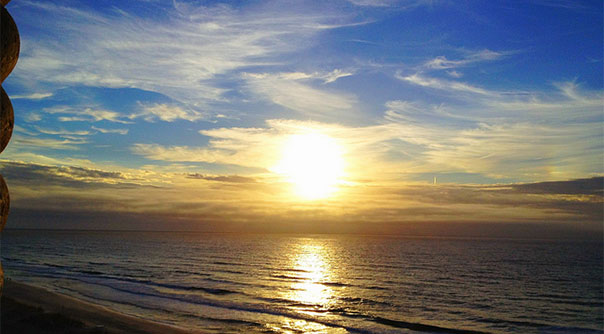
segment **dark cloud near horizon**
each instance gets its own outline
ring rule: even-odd
[[[91,188],[103,186],[119,187],[138,186],[138,184],[127,178],[122,173],[70,166],[51,166],[29,163],[10,161],[0,161],[0,172],[11,185],[17,185],[61,186],[75,188]]]
[[[257,183],[256,179],[249,177],[242,176],[236,175],[226,175],[214,176],[206,175],[198,173],[189,173],[186,178],[193,179],[200,179],[210,181],[224,182],[231,183]]]
[[[588,195],[604,196],[604,177],[591,177],[593,178],[588,178],[565,181],[551,181],[534,183],[514,184],[509,186],[513,191],[521,193],[540,194],[549,194]]]
[[[562,226],[560,230],[580,230],[601,234],[603,215],[602,177],[564,181],[501,185],[402,185],[397,188],[357,188],[360,198],[320,205],[300,203],[278,203],[262,198],[263,194],[277,191],[259,179],[235,175],[213,176],[196,173],[163,175],[161,186],[132,182],[132,177],[145,177],[115,172],[68,166],[61,167],[10,161],[0,161],[0,172],[6,177],[14,199],[13,211],[10,218],[14,227],[127,229],[171,230],[175,225],[180,229],[222,232],[241,232],[250,231],[322,233],[366,233],[379,232],[433,234],[442,229],[442,233],[454,235],[461,231],[471,231],[470,224],[488,224],[479,228],[479,235],[506,235],[503,230],[517,231],[510,234],[516,236],[523,230],[519,225],[542,226],[547,235],[550,226]],[[451,230],[446,230],[446,224],[451,224]],[[202,179],[209,182],[194,182]]]
[[[424,203],[439,205],[477,205],[509,208],[511,210],[522,208],[530,208],[542,210],[552,213],[549,219],[556,221],[564,216],[573,215],[577,220],[600,221],[604,220],[604,202],[602,189],[604,177],[595,177],[587,179],[579,179],[563,181],[553,181],[517,184],[487,186],[459,185],[411,186],[410,188],[398,189],[394,192],[403,197]]]

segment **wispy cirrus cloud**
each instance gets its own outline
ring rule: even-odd
[[[334,70],[328,73],[319,76],[324,80],[325,84],[334,82],[339,79],[345,77],[351,76],[354,75],[354,71],[345,71],[341,69],[334,69]]]
[[[349,162],[347,170],[351,180],[366,178],[373,179],[404,179],[406,174],[419,173],[443,173],[452,172],[484,175],[496,179],[537,180],[576,178],[585,175],[597,175],[602,172],[597,153],[603,147],[593,143],[601,134],[601,126],[593,120],[601,119],[601,94],[586,92],[573,83],[559,84],[560,89],[554,100],[551,96],[547,100],[537,99],[537,93],[510,95],[487,92],[488,98],[474,100],[474,106],[460,105],[431,105],[406,101],[391,101],[387,103],[383,118],[378,124],[352,127],[339,124],[278,119],[266,121],[266,127],[252,128],[233,127],[203,130],[199,133],[210,138],[209,144],[203,147],[181,146],[168,146],[140,143],[131,148],[134,153],[153,160],[179,162],[203,162],[217,164],[230,164],[270,171],[279,159],[284,149],[281,145],[291,134],[318,131],[333,138],[345,149],[345,156]]]
[[[470,53],[466,55],[460,59],[454,60],[449,59],[444,56],[439,56],[432,59],[424,63],[423,67],[430,69],[442,70],[455,68],[467,66],[471,64],[480,62],[497,60],[505,56],[510,54],[510,52],[501,52],[486,49]]]
[[[357,6],[368,7],[391,7],[395,6],[398,8],[402,8],[407,9],[416,7],[421,6],[431,6],[439,2],[439,0],[347,0],[351,3]]]
[[[49,129],[38,127],[34,127],[36,128],[38,132],[45,134],[53,135],[66,136],[87,136],[91,134],[91,132],[86,130],[72,130],[58,129],[60,130]]]
[[[346,73],[336,72],[332,72],[325,74],[310,74],[299,72],[294,73],[283,73],[275,74],[263,73],[259,74],[249,73],[243,74],[246,81],[246,86],[252,93],[273,103],[306,115],[317,115],[333,116],[334,114],[353,109],[358,99],[352,94],[327,90],[323,87],[317,88],[303,81],[310,79],[322,79],[326,83],[335,81],[339,77],[345,76]]]
[[[497,178],[510,177],[525,180],[537,180],[578,177],[582,175],[597,175],[602,172],[601,165],[598,161],[598,153],[604,146],[593,141],[601,136],[601,123],[602,92],[583,91],[575,82],[557,84],[558,94],[545,94],[537,92],[526,92],[522,94],[505,94],[489,91],[485,94],[464,97],[457,96],[464,101],[471,101],[471,106],[466,105],[429,108],[402,101],[389,103],[386,119],[400,127],[402,132],[410,135],[402,140],[422,146],[421,153],[422,168],[436,170],[455,170],[468,173],[479,173]]]
[[[461,78],[463,75],[463,73],[453,70],[445,72],[450,76],[456,78]]]
[[[531,3],[542,6],[559,8],[580,11],[589,9],[589,6],[583,3],[577,1],[567,0],[531,0]]]
[[[11,99],[20,99],[37,100],[44,99],[53,96],[53,93],[33,93],[31,94],[23,95],[19,95],[15,94],[11,95]]]
[[[282,10],[276,13],[268,7],[249,12],[222,5],[204,6],[180,3],[165,7],[157,6],[158,16],[152,19],[140,16],[135,13],[119,10],[101,13],[50,3],[24,1],[13,7],[14,12],[27,11],[27,22],[42,29],[48,34],[61,37],[50,40],[42,36],[25,36],[25,40],[35,42],[24,46],[18,69],[13,75],[26,82],[113,87],[133,87],[161,93],[183,103],[200,104],[225,100],[223,93],[228,90],[212,82],[218,76],[223,76],[246,67],[283,62],[278,57],[297,50],[311,42],[311,37],[325,30],[348,24],[344,16],[332,14],[308,15]],[[51,16],[57,19],[40,26],[41,19]],[[233,80],[239,80],[239,75],[234,75]]]
[[[419,86],[453,92],[459,92],[475,94],[486,96],[496,96],[498,93],[466,83],[452,80],[440,79],[426,76],[419,72],[411,75],[403,75],[398,73],[394,76],[400,80]]]
[[[114,134],[127,135],[129,131],[129,129],[113,129],[99,128],[94,126],[90,127],[94,130],[104,134]]]
[[[166,146],[155,144],[148,144],[138,143],[133,145],[131,149],[134,154],[141,155],[151,160],[178,162],[198,162],[219,163],[223,163],[227,164],[232,163],[237,163],[238,159],[231,153],[218,150],[204,148],[185,146]]]
[[[80,146],[89,142],[87,139],[81,138],[58,139],[34,137],[26,135],[16,134],[11,140],[11,144],[9,148],[7,148],[7,157],[14,151],[18,151],[20,149],[41,149],[64,150],[76,150],[80,149]]]
[[[154,104],[139,104],[140,110],[128,116],[131,119],[141,118],[149,122],[153,122],[157,120],[172,122],[180,119],[193,122],[205,118],[204,114],[192,110],[188,110],[180,106],[174,105],[156,103]]]
[[[82,121],[93,122],[106,121],[127,124],[131,122],[122,119],[124,116],[117,112],[109,110],[86,107],[78,107],[65,105],[63,106],[56,106],[42,109],[44,112],[49,114],[66,115],[70,116],[58,116],[58,120],[62,122],[67,122]]]

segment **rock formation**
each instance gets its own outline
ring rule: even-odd
[[[0,231],[3,229],[7,221],[9,210],[10,197],[9,196],[8,188],[2,176],[0,174]]]
[[[14,123],[14,116],[12,104],[9,98],[4,89],[0,85],[0,153],[4,150],[10,140],[12,134]]]
[[[11,0],[0,0],[0,95],[0,154],[7,145],[11,137],[14,124],[14,113],[12,105],[8,96],[1,85],[17,64],[20,48],[20,39],[17,27],[13,19],[4,6]],[[10,205],[10,198],[8,188],[4,179],[0,174],[0,232],[7,223]],[[1,296],[4,280],[4,274],[0,262],[0,294]]]
[[[18,29],[13,19],[7,10],[2,5],[0,16],[0,49],[1,53],[0,68],[0,83],[2,83],[11,72],[17,63],[20,49],[20,41]]]

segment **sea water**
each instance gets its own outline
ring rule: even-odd
[[[123,313],[185,328],[218,333],[565,333],[603,333],[603,242],[574,241],[418,238],[381,236],[222,234],[202,233],[5,230],[2,234],[1,257],[7,276],[14,280],[33,284],[110,308]]]

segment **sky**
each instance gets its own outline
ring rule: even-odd
[[[292,232],[318,233],[322,232],[447,235],[544,236],[578,233],[602,237],[604,136],[603,117],[603,1],[538,0],[508,1],[369,0],[299,1],[215,1],[165,0],[47,1],[13,0],[7,7],[20,29],[21,51],[17,67],[3,84],[15,108],[15,128],[10,144],[0,157],[0,170],[11,191],[11,213],[7,228],[53,228]],[[300,187],[315,188],[317,183],[329,188],[319,196],[302,196]]]

